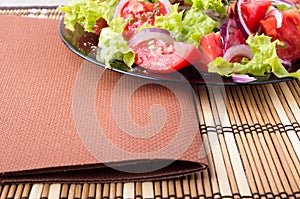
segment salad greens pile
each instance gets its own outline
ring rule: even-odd
[[[300,79],[300,70],[293,73],[289,73],[281,63],[277,55],[276,50],[276,45],[281,43],[277,40],[271,43],[271,38],[264,35],[250,35],[246,41],[250,48],[253,55],[252,59],[243,58],[240,62],[236,62],[232,63],[227,61],[220,57],[216,58],[212,63],[211,61],[208,65],[210,72],[214,72],[224,76],[229,76],[235,73],[244,74],[251,74],[255,76],[262,77],[271,71],[279,78],[288,77],[294,77]]]
[[[102,18],[106,20],[111,27],[111,22],[113,18],[113,14],[117,4],[119,0],[100,1],[96,0],[70,0],[70,2],[65,6],[59,8],[61,11],[65,13],[64,17],[64,21],[67,29],[74,31],[75,29],[75,24],[78,23],[82,25],[86,31],[90,32],[94,32],[93,27],[96,22],[99,18]]]
[[[97,60],[104,63],[109,67],[112,60],[118,60],[122,61],[130,68],[134,65],[135,53],[128,45],[128,41],[123,38],[122,33],[129,19],[125,20],[121,17],[114,17],[114,12],[120,0],[71,0],[68,5],[59,8],[65,13],[64,20],[67,29],[73,31],[77,22],[88,32],[94,32],[93,26],[99,18],[105,19],[109,27],[103,28],[99,37],[99,41],[98,45],[100,49],[97,54]],[[228,3],[221,0],[185,0],[184,3],[192,5],[188,10],[180,11],[179,4],[175,3],[170,6],[170,12],[165,15],[157,16],[156,15],[154,25],[146,23],[141,26],[138,31],[148,28],[157,27],[168,30],[177,41],[183,41],[198,47],[200,41],[203,36],[212,32],[219,31],[221,20],[227,16],[227,12],[226,7]],[[246,42],[249,46],[253,55],[253,59],[244,58],[239,62],[232,63],[227,61],[220,56],[208,64],[208,72],[217,73],[223,76],[230,76],[236,74],[250,74],[254,76],[263,76],[267,73],[274,73],[278,78],[287,77],[294,77],[300,79],[300,68],[297,72],[289,73],[282,64],[276,53],[276,45],[280,45],[279,40],[271,41],[271,38],[263,34],[254,34],[249,36]]]

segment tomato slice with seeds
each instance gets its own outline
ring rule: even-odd
[[[119,16],[123,17],[125,19],[130,19],[129,23],[126,26],[123,33],[123,37],[128,40],[136,31],[136,29],[141,27],[144,23],[148,23],[154,26],[155,16],[159,16],[167,14],[168,12],[165,6],[165,5],[160,2],[159,1],[154,3],[141,1],[137,0],[128,0],[127,2],[123,3],[123,7],[120,10]]]
[[[179,42],[173,39],[166,30],[157,28],[150,28],[142,31],[134,35],[134,36],[129,42],[129,46],[133,49],[136,54],[135,59],[135,63],[139,66],[149,71],[159,73],[170,73],[175,72],[184,68],[192,65],[200,71],[207,71],[207,64],[211,59],[208,60],[206,54],[198,49],[196,46],[182,42]]]
[[[176,53],[176,49],[186,47],[187,44],[180,42],[175,41],[170,44],[167,42],[160,40],[152,39],[141,43],[134,47],[133,48],[136,54],[136,58],[135,63],[141,67],[150,71],[160,73],[169,73],[174,72],[192,64],[187,60],[189,55],[184,55],[182,56]],[[197,49],[195,47],[194,52],[195,54]]]

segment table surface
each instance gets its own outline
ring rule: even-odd
[[[9,7],[14,8],[21,7],[25,8],[23,7],[43,7],[47,6],[47,7],[51,6],[55,6],[64,5],[68,4],[69,0],[45,0],[41,1],[27,0],[1,0],[0,3],[0,7],[4,7],[9,8]]]
[[[261,198],[300,198],[300,92],[300,80],[291,80],[285,82],[263,85],[241,86],[226,87],[224,96],[219,96],[218,87],[194,86],[196,97],[201,134],[204,142],[208,148],[213,144],[215,144],[208,155],[209,169],[202,172],[180,178],[158,181],[115,183],[79,183],[69,184],[27,183],[4,184],[0,185],[0,198],[121,198]],[[25,9],[1,9],[0,14],[45,18],[59,19],[63,15],[56,8],[27,8]]]

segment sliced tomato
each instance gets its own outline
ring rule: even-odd
[[[223,56],[222,41],[219,32],[215,33],[213,32],[203,36],[200,41],[200,45],[202,48],[211,58],[213,60],[218,57],[221,56]]]
[[[143,19],[153,18],[152,14],[157,15],[163,15],[167,13],[167,11],[163,4],[161,2],[157,2],[153,3],[144,1],[134,0],[128,0],[124,5],[120,12],[120,16],[125,17],[137,17]]]
[[[283,46],[278,46],[277,51],[279,57],[284,60],[294,61],[295,60],[300,59],[300,13],[296,10],[288,10],[281,13],[283,14],[282,25],[280,28],[277,28],[277,24],[276,19],[274,16],[269,16],[262,20],[260,22],[262,28],[262,32],[267,35],[271,37],[272,37],[272,41],[277,39],[282,42]]]
[[[272,3],[271,1],[250,1],[246,2],[243,2],[241,5],[241,10],[242,16],[249,30],[253,33],[257,30],[260,24],[259,25],[259,21],[265,17],[266,12],[269,8]]]
[[[152,39],[145,42],[143,42],[133,47],[134,52],[135,50],[136,56],[135,63],[141,67],[153,72],[162,73],[169,73],[177,71],[183,68],[191,65],[191,62],[195,62],[199,58],[200,52],[195,46],[181,42],[175,41],[171,44],[161,40]]]
[[[274,38],[277,37],[278,32],[277,27],[277,21],[274,15],[270,15],[272,16],[269,16],[265,18],[260,21],[261,28],[261,32],[264,33],[269,36]]]
[[[234,29],[230,31],[230,35],[228,36],[227,45],[226,43],[226,47],[225,51],[226,50],[230,47],[234,45],[243,44],[247,43],[246,42],[246,40],[243,35],[241,31],[239,30],[241,29]]]
[[[246,40],[238,26],[235,20],[231,18],[227,18],[229,19],[225,19],[222,21],[222,25],[220,30],[220,34],[222,39],[223,49],[224,52],[233,45],[244,44],[246,43]]]
[[[155,17],[156,16],[164,15],[167,14],[167,10],[164,5],[160,2],[150,3],[152,2],[147,2],[136,0],[128,0],[120,10],[120,16],[126,19],[131,19],[125,28],[125,29],[123,33],[124,38],[128,39],[129,38],[134,34],[136,29],[140,27],[145,23],[150,23],[148,24],[154,25]]]

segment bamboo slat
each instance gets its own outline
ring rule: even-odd
[[[117,183],[116,186],[116,198],[122,198],[123,194],[122,195],[123,184],[121,183]]]
[[[81,197],[79,198],[86,199],[88,198],[89,190],[89,184],[88,183],[84,183],[83,185]]]
[[[154,184],[154,198],[156,199],[160,199],[162,195],[161,188],[161,182],[159,181],[155,181]]]
[[[4,199],[8,197],[7,196],[9,191],[9,185],[4,185],[2,188],[1,192],[0,199]]]
[[[61,184],[50,184],[49,188],[48,197],[46,195],[46,198],[53,199],[58,199],[60,198]],[[80,196],[79,198],[81,198]]]
[[[96,184],[96,188],[95,199],[99,199],[102,198],[102,184],[98,184],[100,183]]]
[[[50,188],[50,184],[44,184],[43,187],[42,194],[41,192],[41,197],[39,198],[43,199],[48,198]]]
[[[67,184],[62,184],[62,186],[60,196],[61,199],[67,199],[68,197],[69,187],[71,187]]]
[[[103,189],[103,193],[102,197],[107,198],[109,198],[109,189],[110,185],[106,183],[105,185],[104,183]]]
[[[135,185],[135,198],[142,198],[142,183],[140,182],[136,182]]]
[[[154,195],[153,182],[142,182],[142,198],[149,199],[154,198]]]
[[[124,183],[123,190],[123,198],[126,199],[134,198],[135,192],[134,194],[135,186],[133,182],[129,182],[131,183]]]
[[[31,187],[30,193],[28,199],[38,199],[42,196],[41,195],[43,188],[43,184],[33,184],[32,189]]]
[[[23,184],[18,184],[17,187],[16,192],[15,192],[13,197],[11,198],[16,199],[21,199],[22,194],[23,190],[23,186],[24,188]]]
[[[64,192],[62,193],[64,198],[65,197],[67,196],[68,199],[70,199],[75,198],[75,194],[76,184],[71,184],[69,188],[68,193]]]
[[[30,184],[26,184],[25,183],[24,188],[22,192],[21,198],[28,198],[29,194],[31,190],[32,185]]]
[[[168,198],[169,191],[168,190],[168,184],[166,180],[162,180],[164,181],[161,181],[161,194],[162,192],[161,197],[164,198]]]
[[[80,199],[121,198],[127,199],[136,198],[154,198],[158,199],[173,198],[300,198],[300,94],[300,80],[292,80],[284,82],[264,85],[242,86],[227,87],[193,86],[196,98],[196,105],[202,139],[209,163],[209,169],[202,172],[180,178],[158,181],[115,183],[73,183],[55,184],[44,183],[15,184],[0,184],[0,199],[12,198],[17,199],[45,198]],[[58,19],[63,16],[57,9],[35,8],[33,9],[0,9],[0,14],[44,18]]]
[[[116,184],[115,183],[111,183],[109,189],[109,198],[115,198],[116,196]]]

